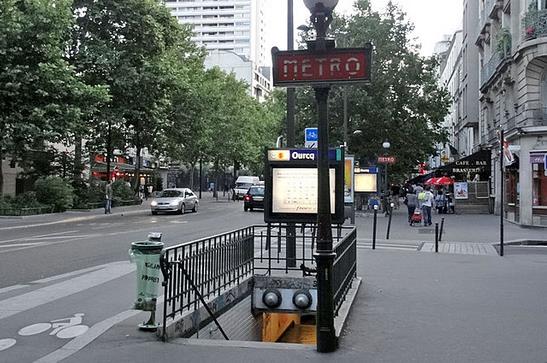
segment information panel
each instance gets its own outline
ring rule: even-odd
[[[317,213],[317,202],[318,198],[317,194],[318,182],[317,169],[313,168],[272,168],[272,213],[289,213],[293,214],[308,213],[314,214]],[[330,195],[331,213],[335,214],[335,170],[330,168]]]
[[[267,223],[291,222],[298,223],[316,223],[318,210],[318,186],[317,149],[273,149],[266,152],[265,187],[265,196],[264,219]],[[337,224],[344,222],[344,154],[342,149],[329,149],[330,208],[332,223]]]

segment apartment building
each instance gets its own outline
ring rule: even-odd
[[[480,12],[476,42],[479,53],[480,71],[480,143],[492,150],[493,179],[495,186],[496,211],[500,210],[500,198],[501,182],[505,184],[506,218],[517,223],[530,226],[547,225],[547,172],[545,162],[547,151],[547,2],[543,0],[479,0],[479,8]],[[515,161],[506,167],[505,177],[502,182],[499,164],[499,141],[498,131],[500,127],[504,129],[506,138],[514,155]]]
[[[237,69],[245,76],[241,79],[250,83],[249,93],[261,101],[270,93],[272,88],[269,70],[264,68],[268,63],[269,52],[266,48],[266,33],[265,0],[162,0],[165,5],[179,22],[191,25],[193,29],[193,35],[192,40],[204,47],[210,53],[206,62],[207,67],[217,66],[228,72]],[[245,67],[245,71],[240,70]]]

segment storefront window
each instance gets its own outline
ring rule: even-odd
[[[533,176],[533,206],[538,206],[547,207],[547,171],[542,164],[532,164]]]
[[[519,205],[519,177],[518,170],[507,170],[506,189],[506,197],[508,205]]]

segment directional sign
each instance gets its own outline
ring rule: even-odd
[[[393,164],[396,162],[396,158],[393,156],[379,156],[378,159],[378,163],[381,164]]]
[[[306,128],[305,131],[305,147],[308,148],[317,148],[318,142],[318,129],[316,128]]]
[[[358,83],[369,83],[371,79],[372,45],[368,45],[363,48],[349,48],[329,49],[325,51],[308,50],[290,51],[281,51],[276,47],[272,48],[274,86],[294,87],[303,86],[326,86],[335,84]]]

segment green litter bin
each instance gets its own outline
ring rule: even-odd
[[[160,255],[164,245],[162,242],[148,241],[143,241],[139,242],[132,242],[129,254],[132,262],[136,263],[137,271],[137,299],[134,305],[134,309],[146,311],[155,311],[159,285],[161,276],[160,261]]]

